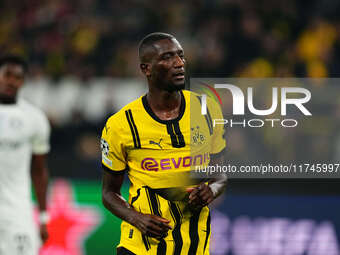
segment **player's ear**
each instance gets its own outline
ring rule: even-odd
[[[150,68],[150,64],[145,63],[141,63],[140,66],[140,68],[143,74],[147,76],[149,76],[151,72]]]

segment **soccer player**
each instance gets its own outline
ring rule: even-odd
[[[194,166],[221,163],[225,146],[223,125],[213,128],[211,119],[223,118],[219,108],[208,102],[208,115],[201,115],[200,96],[185,90],[185,63],[184,52],[178,41],[171,35],[163,33],[151,33],[139,43],[140,68],[147,79],[149,89],[147,94],[127,105],[108,119],[102,133],[101,146],[102,150],[103,178],[102,197],[104,206],[115,215],[123,220],[121,227],[121,239],[117,249],[117,255],[134,254],[209,254],[210,224],[210,214],[207,206],[222,192],[226,184],[226,178],[205,180],[191,178],[189,173]],[[129,191],[129,201],[124,200],[120,192],[125,173],[127,173],[131,183]]]
[[[43,112],[22,99],[19,99],[17,95],[24,82],[24,78],[27,71],[27,64],[22,58],[15,56],[6,56],[0,59],[0,255],[14,254],[29,255],[37,255],[39,250],[40,240],[45,241],[48,236],[46,225],[48,218],[46,211],[46,191],[48,180],[48,174],[46,164],[46,155],[49,150],[49,141],[50,127],[48,121]],[[33,207],[31,201],[31,178],[35,190],[40,212],[40,238],[35,224],[33,218]]]

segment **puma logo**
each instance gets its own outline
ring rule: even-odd
[[[161,137],[158,143],[151,140],[150,139],[149,144],[152,144],[157,145],[161,148],[159,149],[163,149],[161,145],[160,144],[162,140],[162,139]]]

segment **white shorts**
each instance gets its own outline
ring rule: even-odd
[[[16,225],[8,223],[6,227],[3,223],[0,226],[0,255],[38,255],[39,252],[40,242],[36,228],[30,224],[26,225]]]

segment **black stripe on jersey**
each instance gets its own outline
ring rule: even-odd
[[[128,109],[126,112],[125,110],[126,117],[129,124],[133,139],[135,148],[137,148],[137,144],[136,135],[134,131],[134,129],[132,125],[132,123],[130,119],[130,117],[128,113]]]
[[[167,133],[170,135],[172,146],[177,148],[178,146],[177,137],[174,132],[172,125],[172,123],[168,123],[167,126]]]
[[[154,214],[153,208],[152,205],[150,198],[149,189],[147,186],[144,186],[146,195],[149,205],[150,210],[150,214]]]
[[[178,142],[181,147],[184,147],[185,145],[185,143],[183,135],[180,129],[179,122],[173,122],[173,126],[176,134],[177,136]]]
[[[199,241],[198,228],[199,217],[200,215],[201,210],[198,211],[193,213],[193,214],[190,219],[189,232],[190,239],[191,241],[189,249],[188,255],[196,255]]]
[[[159,206],[159,201],[157,197],[157,195],[151,188],[147,187],[146,188],[148,198],[149,196],[149,201],[151,204],[151,211],[152,211],[154,215],[161,216],[161,212]]]
[[[148,250],[150,249],[150,244],[148,240],[148,236],[147,238],[146,236],[142,234],[142,238],[144,245],[147,251]],[[153,214],[150,198],[148,187],[145,187],[145,191],[146,195],[148,201],[151,214]]]
[[[207,219],[206,228],[206,237],[204,245],[204,253],[208,242],[208,240],[210,233],[210,228],[211,220],[210,211]]]
[[[128,121],[133,138],[135,148],[141,148],[141,145],[138,131],[134,121],[133,118],[131,110],[130,109],[125,111],[126,117]]]
[[[211,116],[208,108],[207,111],[207,115],[205,115],[206,120],[208,124],[210,136],[211,135],[213,134],[213,126]]]
[[[170,122],[168,123],[167,124],[167,131],[171,138],[172,146],[176,148],[180,148],[185,146],[185,143],[183,135],[180,130],[179,123],[177,122]]]
[[[172,202],[169,201],[170,212],[174,220],[175,224],[175,226],[172,232],[172,234],[174,241],[174,250],[173,255],[180,255],[182,249],[183,243],[183,242],[180,230],[181,226],[181,215],[179,210],[176,204]]]
[[[207,106],[207,114],[205,115],[204,116],[208,126],[210,135],[214,134],[213,133],[213,128],[211,116],[209,110]],[[201,98],[202,97],[198,96],[197,97],[201,105]]]
[[[128,110],[128,114],[129,113],[132,124],[132,125],[134,128],[136,136],[137,142],[137,147],[140,148],[141,148],[141,146],[139,134],[135,123],[132,115],[132,111],[130,110]]]
[[[145,190],[146,196],[148,199],[150,209],[151,213],[152,214],[160,216],[160,214],[158,210],[158,206],[156,198],[156,195],[149,187],[145,186]]]
[[[142,234],[142,240],[147,251],[150,249],[150,245],[148,241],[146,236]]]
[[[148,187],[145,187],[146,192],[148,199],[151,211],[154,215],[161,216],[161,213],[159,204],[159,200],[157,195],[153,190]],[[166,243],[164,239],[163,238],[159,241],[157,249],[157,255],[165,255],[166,253]]]
[[[131,205],[133,208],[133,203],[139,198],[140,194],[140,187],[137,191],[137,195],[131,199]]]
[[[166,243],[164,239],[162,238],[159,243],[157,249],[157,255],[166,255]]]

